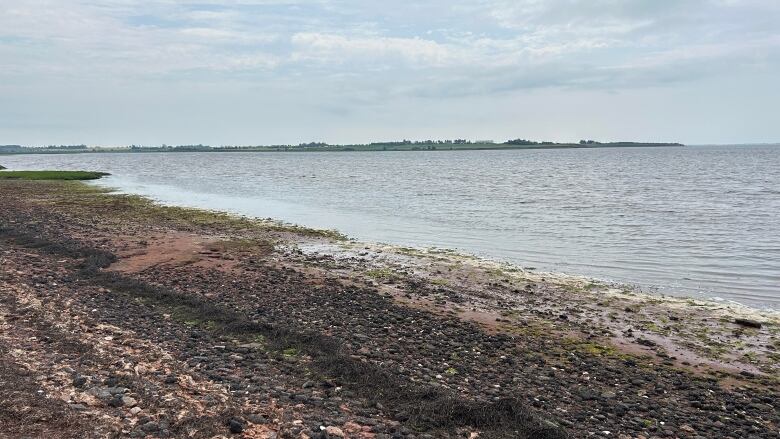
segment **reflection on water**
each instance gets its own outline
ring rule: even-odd
[[[388,152],[367,153],[199,153],[43,155],[2,157],[3,164],[11,168],[92,169],[110,172],[115,175],[99,183],[146,195],[166,202],[231,211],[261,217],[271,217],[315,227],[336,228],[356,238],[407,245],[449,247],[541,269],[587,275],[637,284],[667,292],[730,299],[756,306],[780,307],[780,148],[753,146],[749,147],[626,148],[569,150]]]

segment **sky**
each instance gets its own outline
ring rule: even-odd
[[[271,0],[0,0],[0,144],[176,145],[197,143],[216,145],[294,144],[302,142],[356,143],[408,139],[465,139],[502,141],[515,138],[561,141],[595,140],[678,141],[686,144],[780,142],[780,1],[774,0]]]

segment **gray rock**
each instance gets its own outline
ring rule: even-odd
[[[144,432],[151,433],[156,431],[160,429],[159,428],[158,424],[152,421],[142,424],[141,428]]]
[[[87,382],[87,378],[80,375],[76,375],[73,380],[73,386],[77,388],[80,388],[84,386]]]
[[[127,396],[125,396],[121,398],[122,401],[124,406],[129,407],[134,407],[137,403],[137,402],[134,398]]]
[[[235,419],[231,419],[229,422],[229,428],[231,433],[236,434],[242,433],[244,429],[244,424],[239,421]]]
[[[254,424],[264,424],[268,423],[268,421],[264,416],[257,414],[251,414],[246,417],[248,421]]]

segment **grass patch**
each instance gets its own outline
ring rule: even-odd
[[[13,188],[21,193],[30,193],[32,197],[39,198],[36,202],[60,209],[66,209],[72,215],[86,216],[90,219],[100,215],[108,221],[114,222],[121,220],[157,222],[161,221],[190,231],[193,227],[207,227],[216,229],[226,234],[230,234],[237,231],[265,231],[291,234],[310,237],[331,239],[335,241],[348,241],[346,236],[334,230],[315,229],[268,220],[238,216],[223,212],[192,208],[161,205],[146,197],[135,195],[113,193],[110,189],[89,186],[77,181],[60,180],[56,182],[43,180],[23,183],[20,178],[6,178],[4,184],[17,185]],[[44,191],[50,197],[42,199],[34,194]],[[8,171],[0,171],[0,176],[12,174]],[[245,242],[237,245],[247,247]],[[42,188],[33,184],[46,186]]]
[[[430,283],[435,285],[444,286],[449,286],[450,284],[451,283],[447,280],[442,278],[435,278],[430,280]]]
[[[212,243],[206,246],[208,250],[225,253],[230,251],[245,252],[252,252],[264,254],[270,253],[274,251],[274,245],[271,241],[256,239],[235,239],[233,240],[225,240]]]
[[[300,351],[296,348],[287,348],[282,351],[283,356],[286,357],[294,357],[298,355]]]
[[[374,269],[366,271],[365,275],[374,279],[381,280],[395,280],[400,278],[393,270],[386,268],[382,268],[380,269]]]
[[[78,180],[94,180],[111,174],[101,172],[79,171],[2,171],[0,174],[0,179],[27,180],[63,180],[67,181]]]

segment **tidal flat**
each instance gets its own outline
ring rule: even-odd
[[[780,318],[777,313],[726,303],[643,294],[628,287],[484,260],[441,249],[422,249],[358,242],[333,232],[203,210],[158,205],[143,197],[116,194],[77,182],[0,180],[0,430],[13,437],[53,435],[60,437],[208,437],[238,435],[261,438],[312,437],[388,438],[465,437],[471,438],[692,437],[776,438],[780,422]]]

